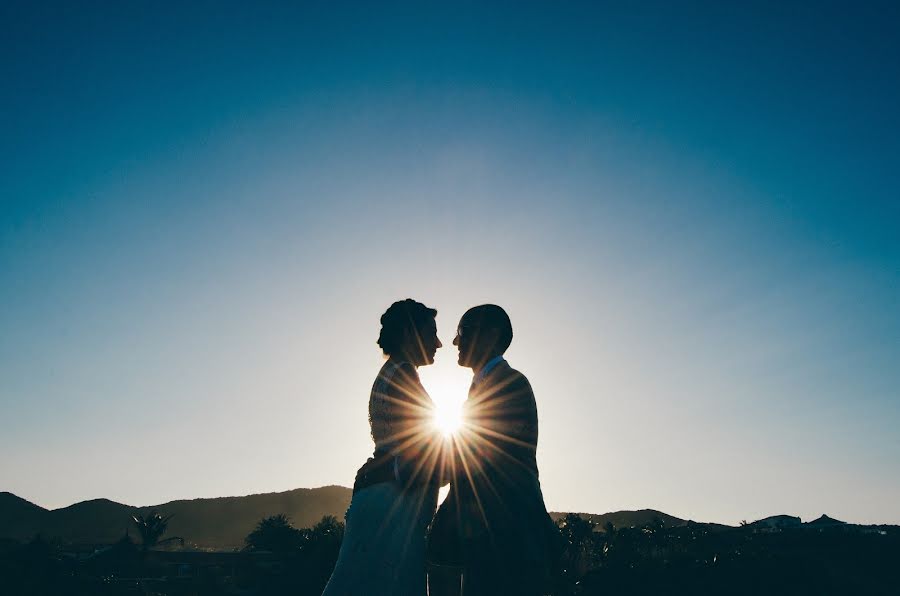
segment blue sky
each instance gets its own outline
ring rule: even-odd
[[[449,341],[461,312],[483,301],[506,306],[517,333],[508,357],[535,385],[541,418],[539,465],[549,508],[595,512],[651,506],[681,517],[730,523],[776,513],[900,523],[900,287],[900,92],[896,6],[886,3],[755,6],[649,3],[443,5],[147,3],[120,6],[7,3],[0,9],[0,128],[0,447],[2,488],[51,508],[101,496],[134,504],[349,483],[371,448],[364,405],[381,357],[375,345],[378,317],[393,300],[411,296],[436,307],[444,349],[423,377],[436,398],[461,399],[469,383]]]

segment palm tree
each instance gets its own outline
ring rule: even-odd
[[[181,537],[171,537],[164,539],[160,539],[166,531],[169,522],[173,516],[169,515],[164,517],[155,511],[145,517],[141,515],[133,515],[132,519],[142,539],[142,550],[146,551],[166,543],[178,540],[183,547],[185,540]]]

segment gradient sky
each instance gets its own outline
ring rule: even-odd
[[[517,333],[507,359],[531,379],[542,425],[538,460],[548,509],[595,512],[652,507],[683,518],[731,523],[783,512],[811,519],[823,513],[853,522],[900,523],[900,11],[895,3],[649,3],[464,4],[178,2],[68,3],[4,2],[0,9],[0,487],[49,508],[100,496],[139,506],[183,498],[247,494],[351,482],[371,448],[365,404],[382,357],[375,343],[380,315],[392,301],[410,296],[438,309],[439,334],[446,346],[422,376],[436,399],[463,399],[469,380],[450,343],[458,318],[469,306],[490,301],[506,307]]]

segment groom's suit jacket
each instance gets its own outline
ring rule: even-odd
[[[468,566],[474,561],[501,560],[515,567],[542,567],[549,559],[555,528],[546,511],[540,486],[536,458],[538,435],[538,420],[534,394],[526,377],[503,360],[471,387],[464,409],[464,427],[452,441],[452,455],[445,459],[451,483],[449,494],[434,518],[429,545],[429,556],[433,562]]]

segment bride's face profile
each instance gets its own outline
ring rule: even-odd
[[[427,323],[410,334],[406,334],[406,352],[410,361],[416,366],[423,366],[433,364],[437,349],[441,348],[442,344],[437,336],[436,320],[430,319]]]

